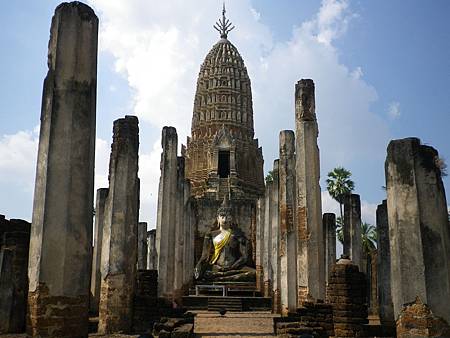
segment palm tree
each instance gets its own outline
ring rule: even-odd
[[[326,181],[328,191],[331,197],[339,203],[340,207],[340,216],[343,220],[343,213],[342,206],[344,201],[344,197],[349,194],[354,190],[354,182],[350,179],[351,175],[351,172],[342,167],[335,167],[332,171],[328,173],[328,177]]]
[[[377,234],[375,226],[365,222],[361,222],[361,234],[362,246],[363,252],[367,255],[376,248],[377,236]]]
[[[344,239],[343,224],[343,220],[340,216],[336,218],[336,236],[339,241],[342,244],[344,244]]]

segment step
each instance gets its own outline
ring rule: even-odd
[[[267,311],[253,312],[232,312],[226,313],[223,317],[219,314],[208,312],[198,311],[195,318],[194,333],[199,337],[218,337],[223,336],[250,337],[271,337],[275,336],[274,331],[273,318],[278,316]]]
[[[183,296],[183,307],[189,310],[207,310],[212,306],[216,306],[218,303],[221,308],[225,305],[225,309],[227,306],[233,306],[236,304],[240,304],[241,309],[244,311],[266,311],[271,310],[272,307],[270,298],[260,297],[233,297],[211,296],[206,296],[203,295],[199,296]],[[213,309],[217,311],[217,306]]]

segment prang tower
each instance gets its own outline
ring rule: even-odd
[[[201,237],[214,220],[217,209],[226,194],[228,195],[233,206],[235,219],[250,238],[256,198],[264,193],[263,161],[262,150],[254,136],[254,126],[251,87],[251,83],[243,60],[237,49],[228,39],[228,33],[234,28],[226,17],[224,7],[221,19],[213,27],[220,32],[220,39],[210,50],[201,66],[198,78],[193,111],[191,135],[187,140],[187,146],[183,154],[185,158],[185,174],[191,185],[191,195],[196,202],[198,233]]]
[[[224,8],[222,19],[214,26],[221,34],[221,38],[213,47],[207,55],[200,69],[194,103],[191,133],[192,137],[188,138],[186,153],[186,177],[191,181],[193,197],[206,197],[221,200],[224,194],[229,194],[232,199],[256,197],[262,193],[264,188],[263,175],[263,162],[262,151],[258,144],[258,140],[254,138],[254,129],[251,84],[244,62],[236,47],[229,41],[227,37],[231,24],[226,18]]]

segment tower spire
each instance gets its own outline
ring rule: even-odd
[[[225,6],[225,2],[223,3],[222,18],[218,20],[213,27],[221,34],[221,38],[226,39],[229,32],[235,28],[236,27],[231,25],[233,24],[225,17],[226,11]]]

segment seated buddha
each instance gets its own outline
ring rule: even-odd
[[[204,238],[202,255],[195,268],[194,273],[194,280],[210,282],[255,282],[256,278],[256,273],[255,269],[247,265],[249,258],[249,243],[245,235],[239,227],[233,223],[232,216],[232,210],[226,197],[217,214],[217,223],[218,227],[206,233]]]

